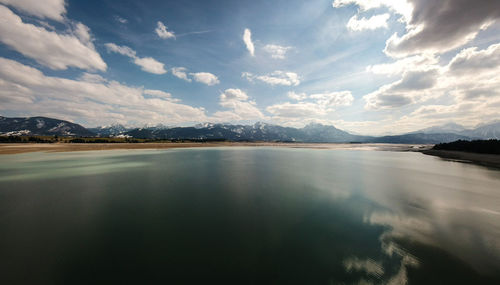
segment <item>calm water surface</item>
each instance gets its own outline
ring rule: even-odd
[[[124,151],[20,154],[0,156],[0,284],[201,284],[315,284],[500,284],[500,171],[473,165],[446,161],[418,153],[270,148],[211,148],[152,151]]]

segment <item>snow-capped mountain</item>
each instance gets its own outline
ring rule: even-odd
[[[469,136],[469,137],[485,139],[500,139],[500,121],[490,123],[477,126],[475,129],[462,131],[461,134]]]
[[[451,134],[463,136],[467,137],[470,139],[500,139],[500,120],[495,122],[479,125],[472,129],[467,129],[459,124],[453,123],[449,123],[444,125],[431,127],[412,133],[413,134],[419,133],[428,134]]]
[[[128,137],[148,139],[183,140],[217,140],[240,141],[270,141],[293,142],[330,142],[334,143],[347,142],[404,143],[427,143],[431,144],[461,140],[486,139],[500,139],[500,122],[485,124],[473,129],[467,129],[460,125],[454,123],[423,129],[417,132],[399,135],[384,136],[378,137],[357,135],[338,129],[334,126],[312,123],[302,128],[287,127],[260,122],[250,125],[243,125],[204,123],[189,127],[167,127],[163,125],[146,126],[142,128],[129,129],[120,124],[95,128],[87,129],[79,125],[66,121],[42,117],[20,118],[8,118],[0,116],[0,135],[44,135],[77,136],[122,137]]]
[[[435,126],[423,129],[413,133],[437,134],[435,133],[452,133],[459,134],[467,129],[463,126],[452,122],[446,124],[438,126]]]
[[[92,132],[80,125],[72,123],[67,121],[43,117],[31,117],[9,118],[0,116],[0,135],[47,135],[51,136],[55,135],[62,136],[95,136]]]
[[[97,136],[102,137],[113,137],[117,136],[122,135],[125,133],[130,130],[120,124],[115,124],[108,126],[104,126],[93,128],[89,128],[89,130],[97,135]]]
[[[214,139],[221,139],[237,141],[285,141],[308,142],[336,142],[365,141],[368,137],[352,135],[344,131],[338,129],[332,126],[327,126],[319,124],[312,124],[300,129],[269,124],[261,122],[258,122],[253,125],[214,124],[210,123],[199,124],[193,127],[181,127],[157,130],[158,129],[144,128],[132,130],[126,133],[136,138],[159,139],[195,139],[199,140]]]

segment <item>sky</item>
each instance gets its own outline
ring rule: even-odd
[[[188,126],[204,122],[242,124],[264,122],[286,126],[301,127],[310,123],[321,123],[360,134],[375,135],[403,133],[452,122],[471,127],[500,119],[500,1],[492,0],[273,0],[208,1],[48,0],[0,0],[0,116],[45,116],[68,120],[89,127],[117,124],[133,127],[161,125],[170,126]]]

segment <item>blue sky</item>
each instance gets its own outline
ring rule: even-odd
[[[47,116],[70,120],[88,126],[118,123],[130,126],[157,125],[191,125],[202,122],[253,123],[258,121],[300,127],[311,122],[327,124],[358,133],[369,134],[401,133],[450,122],[471,126],[500,119],[500,5],[498,1],[443,0],[436,3],[422,0],[248,1],[116,1],[28,0],[0,0],[0,80],[0,114],[4,116]]]

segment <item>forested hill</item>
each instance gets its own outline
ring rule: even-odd
[[[442,143],[438,144],[433,147],[434,150],[441,150],[460,151],[477,153],[492,154],[496,154],[500,155],[500,140],[495,140],[474,140],[473,141],[459,140],[454,142],[446,143]]]

